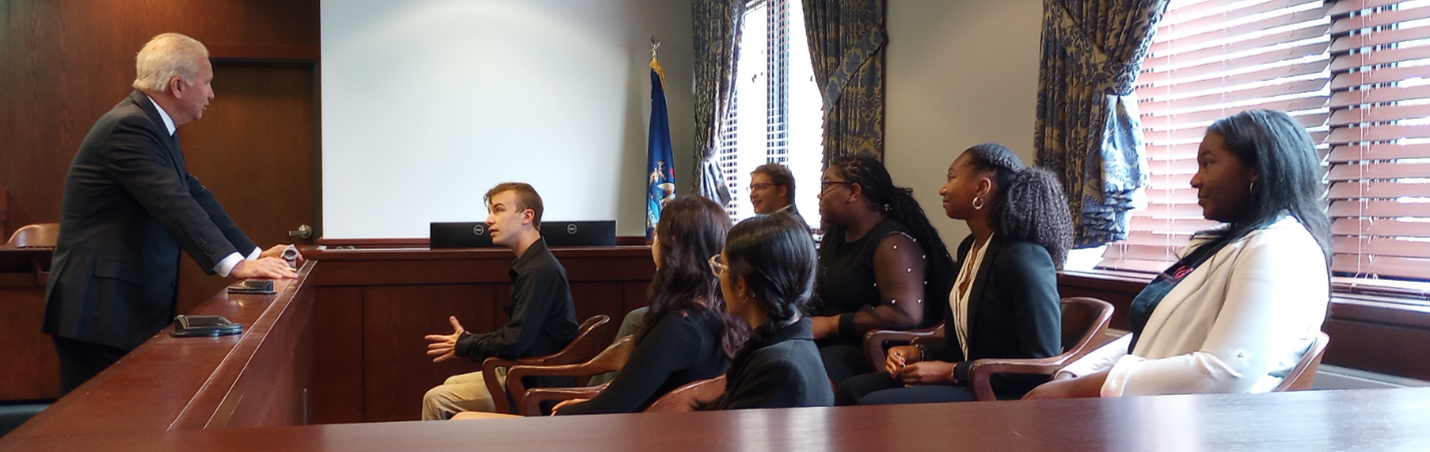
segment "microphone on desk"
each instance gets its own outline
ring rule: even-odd
[[[295,246],[289,244],[282,253],[282,257],[287,263],[290,268],[297,269],[297,261],[299,253]]]

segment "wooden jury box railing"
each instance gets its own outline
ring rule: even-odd
[[[307,420],[305,394],[311,374],[313,288],[307,285],[315,262],[306,263],[300,270],[298,279],[278,281],[274,295],[215,295],[192,313],[220,315],[245,326],[243,335],[203,338],[174,338],[167,335],[173,328],[167,328],[6,437],[34,437],[133,432],[160,432],[174,430],[304,424]]]
[[[475,332],[491,331],[509,321],[501,308],[510,301],[509,266],[516,256],[506,248],[428,250],[425,243],[359,241],[357,249],[305,250],[305,257],[320,263],[314,273],[315,299],[315,385],[311,394],[313,420],[318,423],[411,420],[419,419],[423,393],[452,375],[480,370],[479,363],[461,358],[434,364],[426,353],[426,334],[451,334],[450,316],[456,316],[465,329]],[[604,247],[556,247],[551,250],[566,269],[579,321],[598,314],[610,316],[617,325],[628,311],[646,304],[646,292],[655,270],[648,245]],[[609,328],[603,341],[613,341],[616,327]]]
[[[297,280],[279,281],[277,295],[215,295],[194,313],[223,315],[246,326],[243,336],[175,339],[163,331],[128,356],[0,441],[0,451],[57,450],[438,450],[478,447],[529,450],[769,450],[906,448],[910,449],[1045,450],[1050,446],[1065,451],[1188,449],[1391,450],[1430,442],[1424,426],[1430,419],[1430,388],[1239,395],[1160,396],[1101,399],[758,410],[677,414],[641,414],[476,421],[293,426],[317,421],[324,402],[318,393],[330,353],[382,358],[374,349],[422,363],[360,362],[341,379],[358,381],[360,403],[360,410],[368,410],[368,387],[397,384],[371,381],[370,367],[389,367],[414,380],[435,366],[426,361],[420,337],[408,344],[387,344],[395,335],[372,337],[380,330],[426,330],[432,324],[445,324],[445,309],[482,302],[481,293],[497,300],[500,289],[478,287],[501,280],[485,272],[505,270],[499,262],[510,259],[496,251],[312,251]],[[589,265],[608,260],[635,264],[644,249],[571,250],[557,250],[582,293],[602,293],[595,288],[637,286],[634,281],[608,286],[638,272],[615,265],[604,274]],[[337,329],[323,311],[357,311],[356,323]],[[481,308],[469,309],[475,323],[499,321],[480,318]],[[577,295],[578,309],[595,310]],[[403,402],[403,406],[420,404],[420,398]]]

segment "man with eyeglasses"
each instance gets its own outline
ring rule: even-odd
[[[751,174],[749,193],[752,208],[756,214],[770,214],[782,211],[788,212],[804,222],[794,203],[795,195],[795,180],[791,171],[785,166],[774,163],[769,163],[757,167]]]

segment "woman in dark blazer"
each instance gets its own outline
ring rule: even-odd
[[[804,311],[812,295],[817,259],[812,239],[804,223],[785,212],[743,220],[731,229],[723,252],[710,258],[711,269],[718,276],[728,311],[747,320],[752,329],[751,337],[736,354],[726,375],[726,392],[710,404],[716,409],[726,409],[830,406],[833,402],[833,394],[818,350],[813,341],[811,321]]]
[[[1043,170],[1024,166],[1015,154],[1001,145],[986,143],[969,148],[949,166],[948,180],[940,191],[947,217],[965,220],[972,233],[956,250],[960,264],[944,311],[945,342],[926,346],[902,346],[890,348],[883,372],[855,376],[840,383],[839,404],[871,404],[943,402],[974,400],[973,392],[965,386],[970,361],[985,358],[1043,358],[1061,354],[1061,315],[1055,273],[1065,259],[1071,240],[1071,224],[1066,198],[1053,175]],[[990,382],[999,398],[1017,398],[1048,379],[1044,376],[998,375]]]
[[[730,358],[746,340],[747,330],[744,320],[727,313],[717,277],[711,274],[707,261],[710,256],[721,251],[731,222],[723,207],[703,197],[687,195],[668,202],[662,210],[651,247],[657,270],[648,292],[650,304],[635,331],[636,344],[624,366],[605,389],[596,398],[569,400],[556,405],[555,414],[563,415],[637,412],[646,408],[666,393],[686,383],[717,377],[726,371]]]

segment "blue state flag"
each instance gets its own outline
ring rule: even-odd
[[[665,96],[663,90],[663,70],[653,54],[650,64],[651,70],[651,101],[652,105],[648,139],[647,192],[646,236],[648,243],[653,237],[664,204],[675,197],[675,186],[672,150]]]

